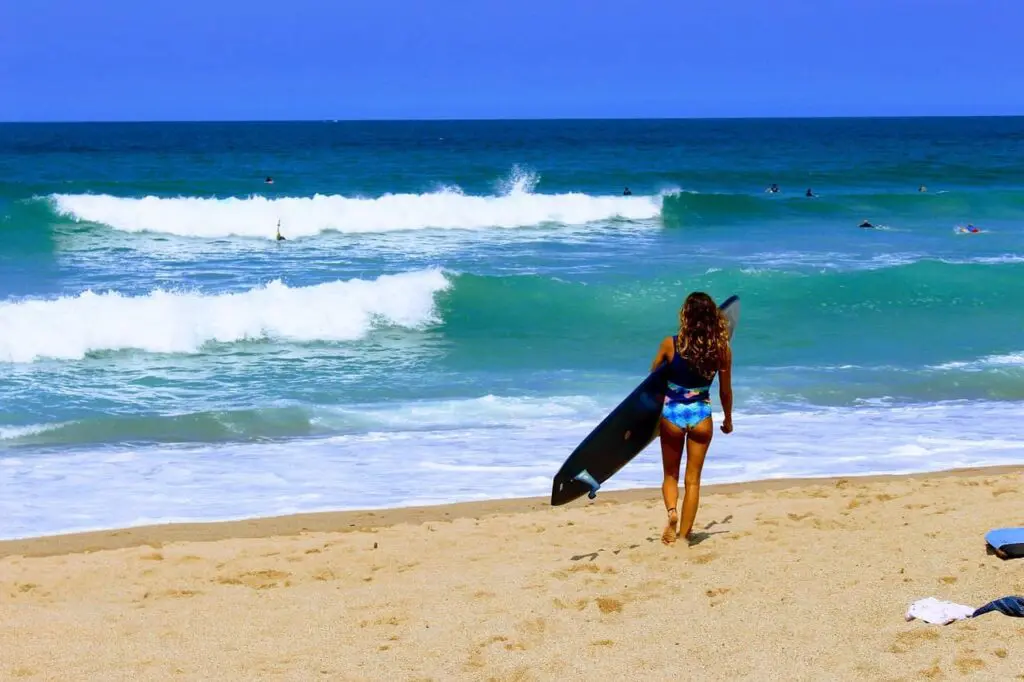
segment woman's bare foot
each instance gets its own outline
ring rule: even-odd
[[[677,538],[678,517],[675,509],[673,509],[668,511],[669,520],[661,538],[662,542],[667,545],[675,542]]]

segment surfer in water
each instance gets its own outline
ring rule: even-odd
[[[662,489],[668,520],[661,539],[664,544],[673,543],[680,534],[689,540],[699,502],[701,472],[713,434],[710,388],[717,373],[719,380],[719,395],[724,414],[721,430],[727,434],[733,431],[732,417],[731,354],[727,322],[710,296],[702,292],[693,292],[686,299],[679,313],[679,333],[662,341],[651,367],[652,372],[663,362],[667,363],[667,389],[659,428],[664,474]],[[684,446],[686,451],[686,461],[681,525],[678,516],[679,476]]]
[[[625,187],[623,191],[623,196],[631,196],[632,194],[631,189],[630,191],[629,187]]]
[[[279,242],[284,240],[285,242],[286,238],[282,236],[280,229],[280,220],[278,220],[277,225],[277,230],[275,239]]]

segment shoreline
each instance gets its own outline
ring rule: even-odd
[[[44,557],[88,553],[146,546],[157,548],[167,544],[183,542],[215,542],[226,540],[298,536],[308,533],[341,533],[362,532],[402,525],[421,525],[432,522],[447,522],[469,518],[478,520],[489,517],[514,515],[560,509],[578,509],[585,506],[608,506],[655,500],[660,497],[660,487],[604,491],[592,502],[582,498],[562,507],[551,507],[548,497],[504,498],[430,505],[357,510],[313,512],[222,521],[177,522],[35,536],[0,541],[0,559],[11,557]],[[835,486],[843,481],[852,481],[860,485],[890,481],[980,476],[994,476],[1024,472],[1024,463],[1017,465],[954,468],[928,472],[763,479],[742,482],[709,484],[701,486],[702,506],[712,497],[746,492],[755,493],[813,486]]]

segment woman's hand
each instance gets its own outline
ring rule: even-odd
[[[724,350],[724,354],[722,366],[719,372],[719,390],[722,409],[724,418],[721,427],[723,433],[728,434],[733,431],[732,416],[733,396],[731,378],[732,356],[731,348],[727,345]]]

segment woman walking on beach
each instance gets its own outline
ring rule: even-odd
[[[679,334],[663,339],[652,365],[652,372],[663,362],[667,362],[667,388],[660,426],[660,436],[664,475],[662,492],[668,515],[668,523],[662,535],[662,543],[671,544],[680,534],[689,539],[698,508],[702,467],[713,435],[710,387],[717,373],[719,380],[719,394],[724,414],[721,430],[727,434],[733,431],[732,419],[731,354],[727,322],[710,296],[702,292],[693,292],[686,299],[679,313]],[[681,526],[677,515],[679,475],[684,445],[687,451]]]

